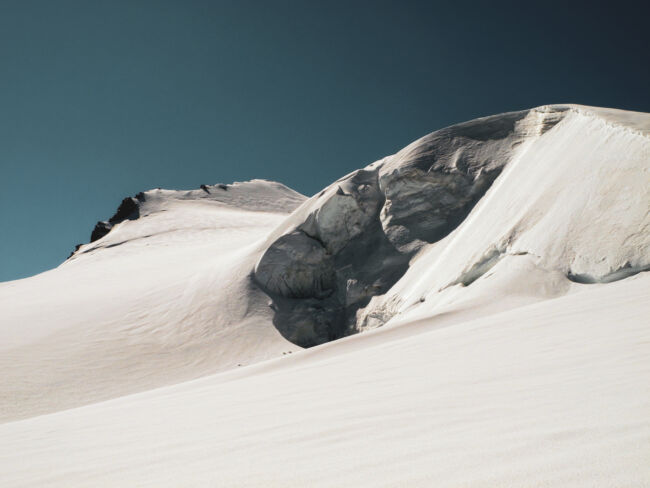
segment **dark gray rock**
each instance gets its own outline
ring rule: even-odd
[[[457,228],[487,191],[509,161],[513,153],[512,149],[529,137],[549,129],[562,118],[554,113],[540,115],[544,120],[531,125],[524,120],[530,110],[479,119],[437,131],[416,141],[394,155],[340,179],[313,199],[308,210],[301,209],[304,220],[271,244],[257,265],[253,278],[273,300],[275,326],[286,338],[305,348],[357,332],[356,312],[376,296],[385,293],[407,271],[409,259],[424,245],[438,241]]]
[[[255,269],[255,276],[259,284],[269,293],[287,298],[324,298],[332,294],[336,286],[333,262],[329,253],[319,241],[299,231],[282,236],[271,245],[262,256]]]

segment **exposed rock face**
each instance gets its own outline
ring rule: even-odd
[[[372,295],[386,291],[405,270],[408,261],[387,241],[378,217],[385,199],[379,189],[376,170],[360,170],[339,181],[318,198],[319,202],[296,229],[281,236],[268,247],[257,264],[254,274],[255,281],[272,297],[275,311],[275,325],[286,338],[302,346],[312,346],[345,336],[353,327],[356,310],[367,303]]]
[[[123,199],[116,212],[108,221],[98,221],[91,234],[90,243],[100,239],[110,232],[111,228],[115,225],[126,220],[136,220],[139,216],[139,204],[145,200],[144,193],[140,192],[136,196]]]
[[[387,199],[381,214],[382,226],[390,241],[402,252],[411,252],[418,249],[424,244],[438,241],[458,226],[494,181],[510,158],[513,146],[520,144],[526,136],[524,120],[529,112],[524,111],[479,119],[437,131],[409,145],[388,160],[381,169],[380,186]]]
[[[275,294],[289,298],[312,298],[323,299],[331,295],[336,287],[333,264],[330,253],[315,239],[302,232],[294,232],[280,238],[265,252],[256,269],[256,276],[265,289]]]
[[[546,131],[561,119],[556,112],[522,111],[480,119],[437,131],[413,143],[394,155],[353,173],[336,182],[295,212],[293,221],[265,251],[255,268],[254,279],[273,300],[276,327],[286,338],[303,347],[320,344],[357,331],[356,312],[367,305],[372,297],[386,292],[406,271],[410,259],[423,245],[440,240],[456,228],[490,187],[514,153],[513,149],[526,139]]]
[[[383,185],[386,190],[386,203],[382,209],[381,220],[383,229],[389,239],[400,251],[409,252],[416,250],[424,244],[437,241],[449,233],[460,223],[486,191],[500,172],[501,168],[483,172],[474,175],[457,172],[450,172],[431,170],[425,171],[415,168],[409,169],[385,176],[382,180]]]

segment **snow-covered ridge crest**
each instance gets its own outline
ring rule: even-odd
[[[553,110],[554,107],[564,107],[573,112],[595,117],[599,118],[611,125],[646,136],[650,135],[650,126],[647,120],[648,114],[644,113],[610,108],[588,106],[573,104],[567,104],[565,105],[550,105],[538,107],[539,110],[549,109]]]
[[[225,210],[274,213],[289,213],[304,201],[305,197],[280,183],[261,179],[255,179],[250,181],[227,184],[201,185],[199,189],[191,190],[169,190],[157,188],[123,199],[115,214],[106,221],[99,221],[94,228],[88,245],[78,245],[70,256],[71,259],[88,252],[136,238],[151,237],[151,235],[185,229],[194,224],[192,219],[184,223],[182,219],[159,218],[163,212],[175,211],[190,206],[194,207],[219,208]],[[147,221],[157,218],[158,228],[139,222],[135,228],[127,223],[142,217],[148,217]],[[125,226],[135,232],[130,237]],[[148,232],[140,232],[142,227],[146,227]],[[119,230],[113,228],[124,222]],[[108,235],[101,243],[93,244]]]

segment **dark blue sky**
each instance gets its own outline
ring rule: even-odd
[[[130,0],[92,1],[56,0],[0,1],[0,281],[25,277],[53,267],[63,261],[76,243],[87,242],[95,222],[110,217],[123,197],[154,187],[183,189],[262,177],[279,181],[309,195],[346,173],[393,152],[430,131],[470,118],[551,103],[569,102],[650,111],[650,40],[646,2],[570,2],[380,2]]]

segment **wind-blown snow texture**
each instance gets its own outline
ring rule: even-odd
[[[434,132],[394,154],[346,176],[308,199],[280,184],[261,180],[182,191],[151,190],[124,200],[113,217],[96,225],[89,244],[81,245],[60,267],[28,279],[0,284],[0,453],[0,473],[6,486],[187,485],[256,486],[558,486],[640,486],[650,482],[646,453],[650,452],[650,331],[648,327],[650,292],[646,271],[650,266],[650,114],[571,105],[554,105],[478,119]],[[206,378],[132,396],[123,396],[201,377]]]

